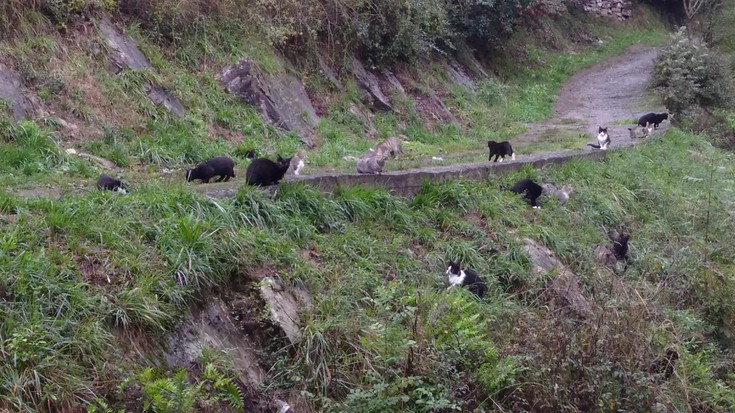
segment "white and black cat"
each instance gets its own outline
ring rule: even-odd
[[[505,156],[511,156],[511,160],[515,160],[515,154],[510,143],[507,141],[500,142],[492,141],[487,142],[489,149],[489,156],[488,161],[491,161],[493,156],[495,156],[494,162],[497,162],[499,157],[501,162],[504,160]]]
[[[447,270],[446,271],[450,285],[447,289],[448,290],[457,285],[462,287],[469,286],[469,290],[481,298],[482,298],[487,289],[487,285],[479,276],[479,275],[472,270],[467,268],[462,269],[459,262],[449,261]]]
[[[509,190],[517,194],[522,194],[527,203],[531,206],[535,208],[539,208],[537,200],[541,195],[543,191],[543,187],[539,185],[530,179],[522,179],[515,183]]]
[[[586,144],[591,147],[603,150],[607,150],[611,142],[610,138],[607,131],[608,129],[607,127],[603,128],[598,126],[598,132],[597,139],[598,143],[597,145],[593,144]]]

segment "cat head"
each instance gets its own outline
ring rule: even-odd
[[[574,187],[570,184],[566,184],[561,187],[561,189],[567,196],[572,194],[574,190]]]
[[[448,263],[448,267],[446,271],[446,275],[457,275],[461,272],[460,263],[458,262],[453,261],[449,261]]]
[[[608,129],[607,127],[603,128],[600,125],[598,128],[598,134],[607,134]]]
[[[276,163],[283,168],[288,168],[290,164],[292,157],[287,158],[283,158],[279,155],[277,155],[277,161]]]

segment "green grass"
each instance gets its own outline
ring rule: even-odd
[[[264,267],[276,268],[285,284],[303,283],[312,294],[315,308],[303,314],[303,343],[274,353],[276,364],[269,374],[269,388],[295,388],[315,410],[351,412],[397,410],[424,411],[480,405],[491,410],[494,401],[508,411],[514,406],[547,403],[553,410],[586,409],[599,403],[652,408],[654,400],[672,411],[703,403],[715,411],[729,411],[735,401],[731,377],[725,374],[734,364],[726,355],[733,347],[734,286],[726,274],[733,270],[733,155],[715,149],[702,138],[671,129],[662,140],[610,154],[604,162],[578,161],[537,171],[528,169],[480,182],[461,181],[425,185],[414,199],[401,199],[377,189],[344,188],[326,197],[313,187],[284,183],[273,198],[255,188],[243,188],[234,199],[213,200],[200,196],[188,184],[160,182],[140,185],[128,196],[96,192],[57,199],[23,199],[6,192],[0,193],[0,315],[0,405],[14,411],[69,408],[93,402],[114,409],[120,404],[120,383],[134,381],[146,389],[150,402],[161,406],[190,401],[166,395],[165,387],[201,400],[233,396],[223,377],[222,391],[197,385],[203,378],[182,379],[184,373],[161,370],[161,363],[133,362],[117,349],[138,331],[160,341],[192,303],[229,286],[243,274]],[[524,236],[548,246],[579,278],[581,289],[594,308],[592,317],[579,325],[558,308],[548,284],[554,275],[536,276],[521,245]],[[540,210],[529,209],[522,201],[499,188],[527,175],[543,182],[572,183],[576,190],[565,207],[549,199]],[[615,275],[594,263],[594,245],[606,242],[605,232],[621,225],[630,228],[632,262],[625,274]],[[490,288],[485,300],[477,300],[464,290],[444,291],[443,268],[447,259],[460,259],[484,277]],[[682,355],[674,378],[657,382],[647,366],[669,347]],[[457,394],[466,385],[476,390],[466,397]],[[594,382],[600,392],[579,392]],[[557,393],[581,395],[576,398],[556,398]]]
[[[516,150],[522,153],[534,153],[551,152],[563,150],[577,150],[585,146],[586,143],[594,140],[594,137],[588,134],[579,132],[578,130],[573,130],[554,128],[550,128],[543,131],[540,135],[538,142],[521,143],[516,145]]]

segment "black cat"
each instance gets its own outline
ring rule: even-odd
[[[518,194],[522,194],[527,203],[531,206],[535,208],[539,207],[537,200],[541,195],[543,191],[542,187],[530,179],[522,179],[517,182],[511,187],[510,191]]]
[[[290,164],[292,158],[283,158],[278,154],[276,162],[270,160],[265,158],[258,158],[253,160],[246,170],[246,181],[248,185],[265,186],[276,184],[281,180],[289,168]]]
[[[118,192],[123,193],[127,193],[127,186],[119,180],[112,177],[106,174],[101,174],[97,182],[97,188],[100,190],[109,190]]]
[[[493,156],[495,156],[494,162],[497,162],[499,157],[501,162],[504,160],[505,156],[511,156],[511,160],[515,160],[515,154],[510,143],[507,141],[500,142],[492,141],[487,142],[489,149],[489,156],[488,161],[491,161]]]
[[[199,178],[204,183],[208,183],[211,178],[217,176],[220,178],[215,182],[226,181],[235,177],[234,168],[234,161],[226,156],[216,157],[206,161],[193,168],[187,169],[185,178],[188,183]]]
[[[668,119],[669,115],[668,113],[649,113],[640,117],[638,121],[638,126],[644,126],[644,128],[649,122],[654,125],[654,129],[658,127],[664,120]]]
[[[445,272],[448,277],[449,285],[448,290],[457,285],[462,287],[469,286],[469,290],[481,298],[482,298],[487,289],[487,285],[479,276],[479,275],[472,270],[467,268],[462,269],[459,262],[449,261],[447,270]]]

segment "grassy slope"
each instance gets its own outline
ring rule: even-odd
[[[265,124],[254,109],[244,105],[221,90],[215,76],[221,68],[248,55],[269,72],[283,70],[283,62],[243,23],[210,22],[195,36],[172,45],[159,43],[154,36],[133,24],[126,27],[151,62],[153,68],[112,75],[105,69],[105,44],[93,28],[75,28],[62,38],[51,25],[39,20],[25,26],[23,35],[0,42],[0,60],[19,71],[32,91],[38,95],[52,114],[38,121],[50,129],[63,146],[76,146],[116,162],[130,182],[159,178],[163,167],[179,171],[188,165],[224,152],[236,158],[243,169],[247,162],[240,156],[253,147],[270,154],[291,154],[301,146],[294,136],[281,133]],[[595,20],[567,18],[548,23],[548,41],[560,51],[548,51],[533,42],[537,35],[521,31],[509,43],[506,57],[492,57],[500,76],[479,81],[476,93],[451,83],[441,62],[425,61],[420,70],[406,69],[406,74],[414,83],[406,86],[409,94],[417,99],[440,95],[459,122],[455,124],[428,123],[420,115],[417,101],[399,93],[392,96],[401,114],[377,113],[372,120],[380,138],[405,132],[410,138],[413,157],[391,167],[417,167],[433,155],[441,154],[450,162],[461,162],[475,156],[487,139],[509,139],[524,130],[526,124],[550,116],[554,97],[565,80],[576,71],[615,54],[634,42],[656,42],[664,36],[663,28],[654,15],[645,11],[628,23],[597,25]],[[324,170],[352,171],[355,165],[342,157],[362,153],[375,142],[365,138],[364,120],[347,110],[354,104],[366,114],[353,82],[347,82],[347,91],[341,93],[307,70],[299,73],[325,113],[318,128],[318,148],[309,152],[309,166],[306,173]],[[98,171],[79,166],[72,173],[42,174],[2,174],[0,186],[17,188],[41,185],[64,186],[86,186]],[[185,120],[178,120],[152,104],[142,92],[142,85],[151,78],[173,92],[189,111]],[[565,40],[566,33],[590,33],[605,40],[603,45],[576,44]],[[523,148],[525,152],[556,149],[578,143],[580,136],[560,136],[557,144]],[[61,118],[80,127],[75,137],[68,137],[56,118]]]
[[[67,196],[60,200],[23,200],[6,193],[0,195],[2,226],[0,238],[0,339],[0,403],[17,410],[28,406],[77,404],[98,394],[115,403],[116,384],[144,367],[126,364],[115,343],[127,336],[113,331],[143,331],[154,339],[168,329],[190,301],[234,277],[263,266],[273,267],[289,282],[303,281],[314,295],[315,309],[304,317],[306,339],[294,352],[283,352],[270,377],[270,387],[295,386],[316,406],[337,411],[428,411],[455,406],[492,408],[494,402],[513,412],[531,406],[583,411],[652,408],[656,402],[678,411],[705,404],[716,411],[731,411],[735,404],[732,372],[733,296],[733,156],[712,148],[704,139],[672,130],[658,142],[612,154],[604,163],[576,162],[540,171],[527,170],[496,180],[429,185],[413,200],[398,199],[378,190],[349,189],[326,199],[307,186],[283,185],[272,200],[257,190],[244,188],[235,200],[206,200],[184,185],[149,184],[124,197],[103,193]],[[519,235],[547,244],[578,275],[585,294],[596,306],[592,318],[576,321],[550,302],[545,278],[534,277],[518,242]],[[574,197],[564,208],[552,201],[537,211],[497,188],[522,176],[575,185]],[[595,265],[592,255],[594,245],[605,241],[604,231],[621,224],[631,228],[633,263],[624,275],[615,275]],[[492,287],[485,301],[477,301],[463,291],[443,292],[442,268],[448,258],[460,258],[485,277]],[[668,348],[682,355],[672,378],[665,382],[648,371],[648,366]],[[149,389],[153,380],[137,377]]]

